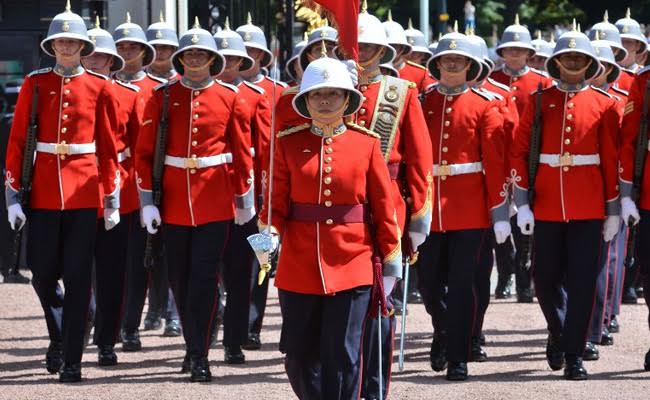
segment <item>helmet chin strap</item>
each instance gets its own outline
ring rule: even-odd
[[[467,77],[467,73],[471,67],[471,60],[462,70],[458,71],[451,71],[446,68],[440,62],[440,70],[445,72],[445,74],[449,76],[449,78],[453,79],[457,79],[463,77],[467,80],[466,77]]]
[[[182,57],[179,57],[179,62],[182,64],[186,71],[188,71],[195,72],[200,71],[206,68],[206,66],[210,66],[214,61],[216,57],[215,55],[212,55],[210,59],[204,64],[198,67],[192,67],[188,65],[183,61]]]
[[[382,57],[383,57],[386,51],[386,47],[383,47],[375,53],[370,59],[364,62],[359,63],[361,67],[365,69],[366,68],[373,65],[374,64]]]
[[[66,58],[71,58],[75,57],[82,52],[85,47],[85,43],[83,42],[82,41],[78,49],[74,53],[70,55],[66,55],[62,53],[56,48],[55,43],[52,43],[51,47],[58,56]]]
[[[349,105],[349,92],[346,96],[346,100],[343,102],[342,106],[337,109],[327,113],[323,113],[318,111],[311,107],[308,101],[305,102],[308,111],[312,120],[313,124],[317,126],[327,133],[331,133],[334,129],[338,127],[338,122],[342,121],[343,115],[345,111]],[[324,122],[322,121],[335,121],[333,122]]]
[[[125,63],[127,64],[131,64],[136,62],[140,60],[141,59],[143,59],[146,52],[144,49],[139,53],[139,54],[134,57],[127,60],[125,58]]]
[[[563,74],[569,76],[579,76],[584,75],[593,62],[593,59],[590,58],[589,61],[586,66],[582,68],[577,70],[568,68],[557,58],[556,58],[552,61],[554,61],[556,65],[560,70],[561,74]]]

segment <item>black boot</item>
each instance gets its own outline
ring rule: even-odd
[[[532,288],[528,287],[526,288],[522,288],[521,290],[517,289],[517,302],[520,303],[533,303],[534,301],[534,297]]]
[[[482,349],[481,344],[480,337],[472,337],[471,353],[470,357],[470,361],[475,362],[484,362],[488,360],[487,353]]]
[[[618,321],[616,317],[616,315],[612,315],[611,319],[607,327],[610,333],[619,333],[620,329],[620,326]]]
[[[614,344],[614,338],[607,328],[603,328],[601,335],[600,345],[609,346]]]
[[[564,378],[567,380],[585,380],[588,378],[588,374],[586,370],[583,366],[582,358],[574,355],[567,355],[566,360],[566,366],[564,370]]]
[[[260,336],[258,333],[250,332],[248,335],[247,343],[242,346],[241,347],[246,350],[258,350],[260,349],[262,345],[261,341]]]
[[[166,321],[165,328],[163,334],[163,336],[168,337],[176,337],[181,336],[182,332],[180,321],[177,319],[167,319]]]
[[[81,381],[81,364],[79,363],[72,364],[64,363],[61,369],[59,377],[59,382],[64,383],[72,383]]]
[[[144,320],[144,329],[145,331],[156,330],[160,329],[162,327],[162,323],[161,318],[158,314],[154,313],[149,314],[148,312]]]
[[[511,293],[512,279],[510,274],[504,276],[500,274],[498,278],[498,282],[495,291],[495,299],[505,299],[510,297]]]
[[[29,278],[22,275],[19,271],[11,272],[5,271],[7,272],[3,272],[4,283],[19,284],[26,284],[30,283],[30,279]]]
[[[112,366],[117,365],[118,361],[117,356],[114,350],[114,345],[98,345],[98,365],[103,366]]]
[[[192,360],[191,373],[190,382],[209,382],[212,378],[210,370],[209,363],[207,357],[203,357]]]
[[[54,374],[59,372],[63,363],[62,347],[62,343],[58,342],[50,342],[45,358],[47,371],[51,374]]]
[[[599,359],[599,351],[595,344],[591,342],[586,342],[585,349],[583,353],[583,359],[586,361],[594,361]]]
[[[245,356],[242,351],[240,346],[232,346],[230,347],[225,347],[224,358],[225,362],[232,365],[239,364],[245,364]]]
[[[447,370],[447,374],[446,379],[450,381],[463,381],[467,380],[468,376],[467,363],[463,362],[454,362],[450,361]]]
[[[446,338],[441,335],[434,335],[431,345],[430,354],[430,364],[432,369],[437,372],[443,371],[447,368],[446,349]]]
[[[624,290],[622,297],[622,304],[637,304],[638,300],[638,297],[636,291],[634,287],[625,287]]]
[[[133,332],[129,332],[123,331],[122,334],[122,350],[126,352],[134,352],[142,350],[142,345],[139,337],[139,333],[137,329]]]
[[[191,360],[189,352],[186,352],[186,353],[182,362],[180,373],[183,374],[189,373],[191,370]]]
[[[650,371],[650,351],[649,349],[645,356],[645,358],[644,367],[645,371]]]
[[[546,352],[546,356],[549,367],[554,371],[559,370],[564,366],[565,356],[560,347],[560,337],[549,334],[547,341]]]

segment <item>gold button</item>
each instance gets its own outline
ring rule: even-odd
[[[570,133],[572,129],[569,125],[568,127],[565,128],[565,131],[568,133]]]
[[[325,158],[325,162],[327,163],[331,163],[332,159],[332,158],[328,156],[328,157]]]
[[[518,90],[518,87],[517,86],[513,86],[512,89],[513,90]]]
[[[67,159],[66,158],[66,156],[64,155],[60,155],[60,159],[63,160]]]
[[[192,130],[193,133],[197,133],[198,132],[198,128],[194,127]]]
[[[326,144],[331,144],[333,141],[333,139],[331,138],[327,138],[326,140]]]
[[[67,132],[67,128],[65,127],[64,126],[61,130],[61,133],[66,133]]]
[[[448,148],[447,147],[443,147],[442,150],[442,152],[446,153],[447,151],[448,153]]]
[[[69,103],[68,102],[64,102],[63,105],[63,107],[68,107],[69,105]]]
[[[569,93],[569,98],[572,98],[576,95],[574,93]]]
[[[449,134],[445,133],[443,135],[443,139],[448,139],[449,138]]]
[[[189,157],[194,159],[197,158],[196,154],[193,154]]]
[[[64,83],[70,83],[71,79],[69,78],[65,78],[64,81]]]
[[[451,96],[447,96],[447,99],[446,100],[451,102],[452,100],[453,102],[453,97]]]
[[[325,206],[327,207],[331,207],[332,205],[332,201],[328,200],[326,201],[325,202]]]
[[[517,99],[516,95],[515,97],[514,95],[512,98],[512,101],[516,101]]]
[[[441,176],[440,179],[444,181],[445,180],[447,179],[447,176]]]
[[[568,103],[567,107],[570,109],[574,107],[574,103],[570,102],[572,103]]]
[[[571,141],[570,139],[565,139],[564,144],[568,145],[572,142]]]
[[[330,184],[332,180],[332,178],[328,176],[329,177],[325,177],[324,179],[324,183],[326,184]]]
[[[193,141],[191,142],[192,146],[197,146],[198,142],[197,141]]]
[[[67,88],[64,92],[64,94],[67,94],[65,95],[70,94],[70,90],[68,89]]]
[[[567,117],[568,120],[572,120],[573,119],[573,115],[572,114],[568,114]]]
[[[566,172],[569,170],[569,167],[565,166],[564,168],[563,166],[563,171]]]
[[[361,91],[366,91],[367,89],[367,85],[361,85],[360,88]]]
[[[198,114],[194,114],[193,119],[196,120],[200,117],[199,116]]]
[[[196,169],[190,169],[190,173],[193,174],[197,173],[196,172]]]
[[[366,114],[366,110],[365,108],[361,108],[359,111],[360,116],[361,115],[365,115]]]
[[[197,102],[194,103],[194,106],[197,107],[201,104],[197,101]]]
[[[514,77],[513,79],[513,83],[514,82],[518,81],[518,77]]]
[[[364,120],[360,121],[360,125],[363,126],[367,125],[366,124],[366,122],[367,121]]]
[[[434,114],[434,112],[432,111],[428,111],[427,114],[430,115]]]
[[[331,225],[333,224],[333,220],[332,219],[328,219],[325,221],[327,225]]]
[[[450,126],[450,120],[449,122],[448,120],[444,122],[444,126],[446,127]]]
[[[330,196],[331,194],[331,190],[329,189],[325,189],[323,193],[326,196]]]
[[[68,115],[64,114],[62,117],[63,120],[67,120],[68,119]]]
[[[331,173],[332,169],[332,167],[331,166],[327,166],[325,169],[326,174],[327,173]]]
[[[451,113],[453,111],[452,107],[448,107],[445,111],[447,114]]]
[[[449,163],[445,160],[442,160],[441,163],[442,165],[446,165]]]
[[[200,91],[194,91],[194,96],[198,96],[200,93]]]
[[[331,154],[333,151],[334,150],[330,147],[331,148],[327,148],[326,151],[327,154]]]

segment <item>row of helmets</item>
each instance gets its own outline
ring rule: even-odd
[[[121,42],[134,42],[143,45],[143,67],[149,66],[155,59],[155,45],[168,45],[178,49],[171,58],[175,69],[182,73],[183,67],[178,58],[181,52],[190,48],[199,48],[214,53],[216,62],[212,66],[212,73],[216,75],[221,72],[225,63],[222,55],[230,54],[243,57],[245,61],[242,65],[248,69],[253,66],[253,61],[246,52],[246,47],[256,48],[263,52],[262,67],[267,67],[272,63],[273,55],[268,48],[264,32],[252,23],[250,13],[246,24],[238,27],[236,31],[231,31],[227,19],[225,29],[212,36],[207,30],[201,29],[197,18],[192,29],[188,30],[179,40],[173,27],[166,23],[161,13],[160,21],[150,25],[145,32],[139,25],[132,23],[128,11],[126,17],[126,22],[116,27],[112,34],[101,28],[98,17],[93,28],[88,31],[83,20],[78,14],[72,12],[68,0],[64,12],[56,15],[50,23],[47,36],[41,43],[41,47],[46,54],[54,56],[52,45],[54,40],[58,38],[80,39],[84,45],[81,51],[81,56],[87,56],[95,52],[101,52],[114,56],[113,71],[123,69],[124,61],[117,53],[115,45]]]

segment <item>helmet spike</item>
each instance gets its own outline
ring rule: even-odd
[[[230,25],[229,18],[227,15],[224,23],[224,28],[222,28],[226,31],[229,31],[230,29]]]
[[[131,16],[129,11],[127,11],[126,16],[126,23],[131,23]]]
[[[328,27],[329,25],[329,21],[326,17],[323,21],[323,25],[324,27]]]
[[[303,35],[303,41],[306,41],[304,42],[308,41],[308,36],[309,36],[307,31],[305,31]]]
[[[629,18],[627,19],[631,18],[631,11],[629,7],[628,7],[626,11],[625,18]]]
[[[408,29],[412,29],[410,30],[414,29],[413,26],[412,20],[409,16],[408,25]]]
[[[608,10],[605,10],[603,18],[603,22],[607,22],[609,21]]]
[[[555,43],[555,37],[554,33],[551,33],[549,44],[550,42],[553,46]]]
[[[99,15],[96,15],[95,22],[95,28],[99,29],[101,28]]]
[[[388,11],[387,21],[392,22],[393,20],[392,15],[392,11],[390,8]]]
[[[361,9],[360,12],[363,13],[367,13],[367,7],[368,9],[367,0],[363,0],[361,5]]]
[[[65,11],[67,12],[71,12],[71,7],[70,0],[67,0],[66,2]]]
[[[252,17],[250,11],[247,14],[247,24],[250,25],[252,24]]]
[[[453,30],[454,32],[458,33],[458,21],[456,20],[454,21]]]
[[[321,58],[327,58],[327,48],[325,44],[325,40],[322,40],[321,43]]]
[[[438,43],[441,39],[443,35],[442,36],[442,32],[439,32],[438,35],[438,41],[437,39]]]
[[[193,29],[200,29],[201,27],[199,21],[198,16],[195,16],[194,25],[193,24]]]
[[[541,30],[537,30],[536,33],[537,38],[538,40],[542,40],[542,35]]]
[[[163,11],[161,8],[160,13],[159,19],[160,21],[158,22],[164,23],[165,21]]]
[[[577,25],[576,20],[577,19],[573,18],[572,25],[572,31],[577,31]]]
[[[581,24],[579,22],[577,26],[577,30],[580,34],[582,32],[581,28]]]
[[[520,25],[520,22],[519,15],[520,14],[516,13],[515,18],[514,25]]]

